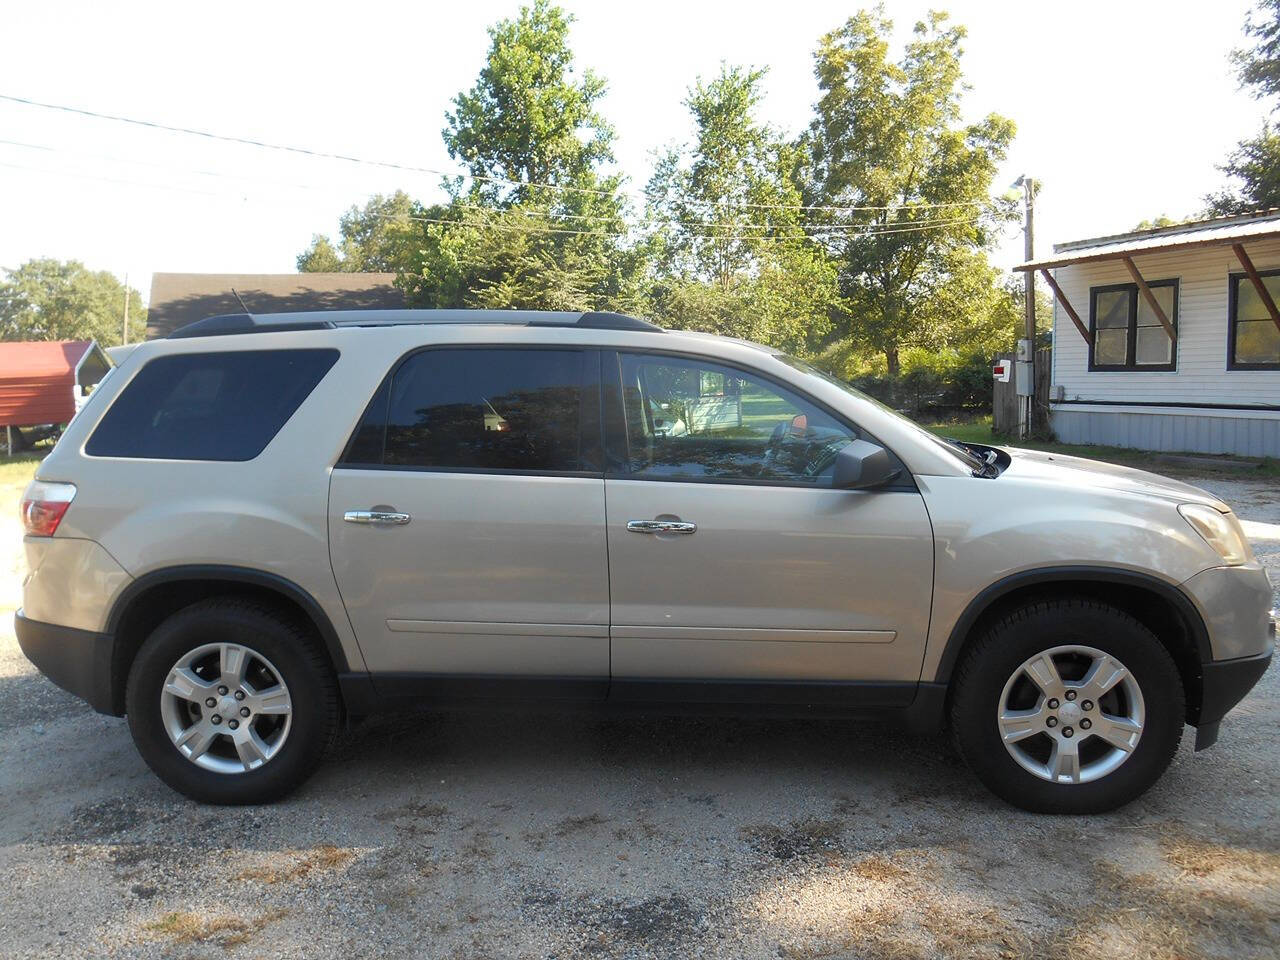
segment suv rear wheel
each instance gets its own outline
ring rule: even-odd
[[[1185,718],[1185,698],[1178,671],[1167,650],[1148,629],[1123,611],[1084,599],[1036,603],[1016,610],[999,621],[967,650],[956,674],[950,714],[958,749],[979,778],[1001,798],[1028,811],[1052,813],[1095,813],[1113,809],[1138,797],[1160,777],[1177,750]]]
[[[126,692],[126,704],[131,733],[145,761],[169,786],[196,800],[214,803],[260,803],[283,797],[310,775],[335,733],[338,713],[338,690],[328,663],[309,633],[267,605],[235,598],[218,598],[189,606],[164,621],[144,644],[132,664]]]

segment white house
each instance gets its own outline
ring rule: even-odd
[[[1280,457],[1280,213],[1280,209],[1220,218],[1055,245],[1053,256],[1025,263],[1017,269],[1038,271],[1055,295],[1050,408],[1050,424],[1060,440],[1160,450]]]

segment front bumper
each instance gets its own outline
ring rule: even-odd
[[[85,700],[98,712],[117,716],[123,714],[123,705],[115,702],[112,678],[114,637],[109,634],[102,634],[28,619],[20,609],[14,617],[15,632],[22,652],[43,674],[61,688]]]
[[[1196,733],[1195,749],[1199,751],[1213,745],[1217,741],[1220,723],[1224,716],[1242,700],[1263,676],[1272,660],[1273,649],[1262,654],[1230,660],[1210,662],[1203,665],[1202,682],[1202,696],[1198,715],[1195,719]]]

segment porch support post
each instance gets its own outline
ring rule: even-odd
[[[1076,327],[1083,339],[1092,347],[1093,339],[1088,329],[1047,268],[1041,268],[1040,273]]]
[[[1280,329],[1280,310],[1246,252],[1242,244],[1234,243],[1232,248],[1277,328]]]
[[[1173,326],[1163,309],[1138,270],[1131,257],[1126,255],[1121,257],[1128,271],[1145,299],[1173,342],[1177,343],[1177,337]]]

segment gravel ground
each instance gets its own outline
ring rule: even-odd
[[[11,611],[18,601],[18,558],[0,552],[0,952],[7,957],[786,957],[1275,957],[1280,933],[1280,684],[1275,667],[1223,726],[1221,743],[1197,757],[1185,741],[1169,773],[1145,798],[1116,813],[1089,819],[1025,815],[996,801],[969,775],[944,741],[853,723],[457,713],[385,718],[357,726],[301,792],[275,806],[233,809],[200,806],[178,797],[151,775],[133,750],[124,720],[101,717],[33,672],[12,637]],[[1280,482],[1217,476],[1190,478],[1234,503],[1277,583],[1280,579]],[[0,544],[13,545],[17,533],[8,504],[0,504]]]

